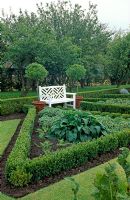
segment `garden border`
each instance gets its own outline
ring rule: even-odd
[[[130,106],[121,105],[107,104],[96,103],[94,102],[82,101],[80,107],[81,105],[81,109],[90,111],[94,111],[109,112],[121,113],[124,114],[122,113],[126,114],[130,114]]]
[[[34,123],[36,112],[34,108],[30,108],[22,126],[19,136],[13,149],[7,161],[6,166],[6,177],[9,183],[16,186],[20,186],[27,185],[29,182],[38,181],[44,178],[61,172],[67,170],[80,166],[90,160],[101,154],[106,152],[113,151],[119,147],[127,146],[130,142],[130,129],[104,136],[94,140],[87,142],[76,144],[61,150],[45,156],[41,156],[33,159],[32,160],[28,157],[30,149],[31,139],[31,133]],[[16,159],[17,156],[17,161]]]
[[[31,104],[33,100],[35,100],[38,98],[35,96],[31,96],[33,97],[25,97],[13,98],[0,100],[0,115],[4,115],[11,114],[17,112],[22,112],[23,105],[26,104]]]

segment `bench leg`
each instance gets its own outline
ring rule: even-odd
[[[73,109],[75,109],[76,108],[75,101],[74,99],[73,104]]]
[[[64,107],[67,108],[67,103],[64,103]]]
[[[49,103],[49,107],[51,107],[51,103]]]

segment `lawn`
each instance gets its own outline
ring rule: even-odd
[[[15,131],[20,121],[19,119],[16,119],[14,120],[1,121],[0,124],[0,155],[2,155],[9,142]]]
[[[45,188],[39,190],[24,197],[18,199],[21,200],[45,200],[72,200],[73,198],[73,194],[71,188],[72,188],[72,184],[70,181],[66,180],[63,180],[59,182],[51,185]],[[75,179],[80,185],[80,190],[78,195],[79,199],[80,200],[94,200],[94,199],[91,194],[94,188],[93,183],[95,176],[97,173],[102,171],[107,164],[108,163],[106,163],[90,169],[77,175],[73,176]],[[13,200],[13,198],[8,197],[5,195],[0,193],[0,200]],[[116,160],[112,160],[109,162],[113,162]]]
[[[99,86],[86,86],[83,88],[79,87],[78,91],[80,92],[89,91],[87,92],[92,91],[93,91],[105,89],[113,89],[118,87],[115,85],[101,85]],[[20,97],[20,93],[21,95],[20,91],[12,91],[10,92],[1,92],[0,95],[0,99],[15,98]],[[29,96],[37,96],[37,93],[35,91],[31,91],[26,95]],[[121,85],[120,88],[125,88],[129,86],[130,86],[130,85]],[[77,92],[77,88],[73,88],[72,91],[73,92]]]

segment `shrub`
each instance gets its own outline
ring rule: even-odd
[[[119,88],[114,88],[112,89],[104,89],[93,91],[79,92],[78,91],[78,95],[80,95],[84,97],[85,98],[90,98],[88,97],[97,98],[104,96],[102,95],[111,94],[117,94],[115,95],[119,94]],[[129,90],[129,87],[126,88]]]
[[[32,175],[31,174],[26,172],[26,171],[23,170],[25,169],[18,168],[17,169],[12,171],[10,178],[10,183],[16,186],[17,187],[21,187],[25,185],[28,185],[29,181],[30,182]]]
[[[74,112],[70,113],[66,113],[60,120],[56,121],[50,129],[49,133],[46,135],[49,137],[55,137],[59,139],[63,139],[68,141],[69,142],[81,142],[86,141],[91,139],[100,137],[102,135],[106,135],[107,133],[107,131],[105,127],[95,118],[91,115],[87,113],[79,112],[76,113]]]
[[[110,112],[112,112],[117,113],[115,112],[122,113],[130,114],[130,106],[123,105],[119,105],[105,104],[99,103],[101,104],[97,103],[91,102],[82,101],[81,104],[81,108],[84,110],[96,111],[107,112],[105,111]]]
[[[17,112],[22,112],[23,105],[26,104],[31,104],[33,100],[37,99],[37,97],[22,97],[18,98],[15,98],[0,100],[0,115],[6,115],[11,114]]]
[[[57,108],[50,108],[48,107],[39,112],[39,117],[40,115],[39,121],[40,125],[42,129],[42,130],[46,132],[47,131],[51,128],[55,121],[59,120],[60,118],[64,116],[64,113],[65,111],[61,109]]]
[[[31,139],[30,135],[33,127],[35,116],[35,112],[36,112],[34,108],[30,108],[26,118],[25,119],[21,129],[15,145],[12,151],[7,160],[6,167],[6,177],[9,183],[13,185],[20,186],[23,184],[27,184],[30,182],[39,180],[49,176],[51,176],[66,170],[71,169],[86,163],[90,160],[98,156],[96,155],[115,150],[118,147],[127,146],[130,142],[130,129],[111,134],[108,134],[97,139],[92,139],[94,140],[75,144],[73,144],[67,148],[61,149],[50,154],[45,155],[35,158],[31,160],[28,158],[31,144]],[[17,181],[15,180],[19,177],[22,180]],[[71,111],[68,112],[71,113]]]
[[[122,167],[117,163],[110,164],[109,162],[108,166],[105,167],[105,171],[101,173],[98,173],[95,180],[94,184],[95,188],[95,192],[93,194],[96,200],[110,200],[121,199],[118,197],[123,197],[123,199],[126,198],[124,199],[128,198],[127,191],[127,185],[128,187],[126,176],[124,171]]]
[[[10,183],[16,186],[18,186],[18,183],[20,183],[20,184],[19,186],[23,186],[21,185],[23,182],[23,184],[28,182],[29,181],[29,177],[31,177],[31,174],[25,170],[25,166],[27,161],[28,161],[29,152],[30,152],[31,139],[31,135],[33,127],[36,114],[36,112],[35,108],[30,108],[26,117],[24,121],[20,130],[20,132],[15,144],[15,145],[7,160],[6,165],[6,176],[9,182]],[[22,180],[16,181],[16,180],[18,176],[21,177]]]

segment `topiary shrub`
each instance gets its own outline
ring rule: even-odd
[[[50,130],[50,131],[47,135],[47,137],[54,137],[60,139],[62,139],[69,142],[81,142],[86,141],[91,139],[100,137],[100,136],[108,134],[106,129],[96,118],[91,115],[87,113],[77,112],[78,113],[73,112],[75,113],[69,112],[71,113],[65,113],[64,117],[63,117],[54,123]]]

